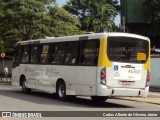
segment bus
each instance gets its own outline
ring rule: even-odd
[[[110,96],[136,96],[147,97],[149,89],[150,73],[150,42],[149,38],[142,36],[134,34],[124,33],[116,33],[103,33],[87,34],[70,36],[42,39],[23,41],[17,43],[12,72],[12,84],[15,85],[21,86],[23,93],[28,93],[32,90],[39,90],[45,92],[57,94],[58,100],[65,100],[69,96],[86,96],[90,97],[94,101],[98,101],[102,102],[107,100]]]

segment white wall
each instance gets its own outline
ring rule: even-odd
[[[151,75],[150,86],[153,86],[160,87],[160,57],[154,57],[156,58],[151,58],[151,67],[150,71]]]

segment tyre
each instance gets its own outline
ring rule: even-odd
[[[105,102],[108,98],[109,97],[103,96],[91,96],[91,99],[95,102]]]
[[[56,91],[58,99],[62,101],[65,101],[66,99],[66,86],[64,82],[65,81],[59,81],[57,87],[57,91]]]
[[[26,82],[25,77],[22,81],[22,92],[25,93],[30,93],[31,91],[31,89],[26,87]]]

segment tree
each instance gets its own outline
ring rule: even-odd
[[[50,27],[50,29],[53,34],[53,36],[64,36],[77,34],[81,34],[83,32],[79,30],[80,22],[75,17],[71,16],[72,15],[68,13],[65,9],[57,7],[56,5],[55,7],[53,7],[49,8],[49,14],[51,18]]]
[[[12,52],[14,49],[15,43],[21,40],[27,40],[41,37],[45,34],[43,32],[47,30],[43,30],[46,28],[45,23],[48,19],[49,18],[46,13],[45,10],[46,12],[45,4],[49,4],[50,2],[54,2],[55,0],[11,0],[1,0],[0,3],[0,47],[0,51],[7,52]]]
[[[160,28],[159,30],[160,22],[160,1],[158,0],[145,0],[145,5],[149,6],[151,8],[152,12],[152,34],[156,35],[160,35]]]
[[[13,51],[15,46],[16,42],[24,40],[28,40],[47,37],[69,35],[82,33],[79,29],[80,24],[78,20],[69,14],[65,9],[57,7],[56,0],[1,0],[0,3],[0,34],[0,51],[8,52]]]
[[[113,30],[114,22],[113,23],[116,13],[117,15],[117,8],[116,10],[117,4],[117,0],[70,0],[64,7],[64,8],[79,19],[81,23],[81,29],[83,30],[97,32],[102,32],[106,27],[108,31],[112,31]]]
[[[151,41],[152,48],[153,46],[157,47],[160,47],[160,39],[159,41],[160,35],[160,28],[159,30],[160,22],[160,1],[158,0],[145,0],[145,1],[144,5],[148,6],[152,12],[151,20],[152,18],[151,25],[151,31],[150,29],[149,34]]]
[[[49,20],[49,16],[47,14],[45,6],[48,2],[51,2],[51,0],[42,0],[44,1],[38,0],[12,0],[8,2],[4,2],[5,4],[5,10],[6,8],[5,14],[5,18],[10,21],[12,21],[11,24],[12,26],[18,30],[18,31],[22,36],[22,40],[25,40],[34,39],[38,37],[36,36],[43,37],[44,34],[49,34],[49,30],[45,23],[46,23],[48,22],[45,22]],[[39,36],[40,35],[42,36]]]
[[[0,51],[8,52],[12,52],[14,49],[15,43],[21,40],[26,40],[38,38],[45,36],[44,34],[48,34],[50,33],[46,23],[48,23],[49,19],[49,17],[46,12],[47,10],[45,5],[55,1],[55,0],[11,0],[1,0],[0,3],[0,34]]]

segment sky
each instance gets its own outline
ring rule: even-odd
[[[69,0],[57,0],[57,2],[59,6],[60,7],[61,7]],[[115,19],[115,23],[118,27],[120,23],[120,15],[117,15]],[[118,0],[118,1],[119,1],[120,0]]]
[[[57,0],[57,2],[59,6],[60,7],[64,5],[68,0]]]

